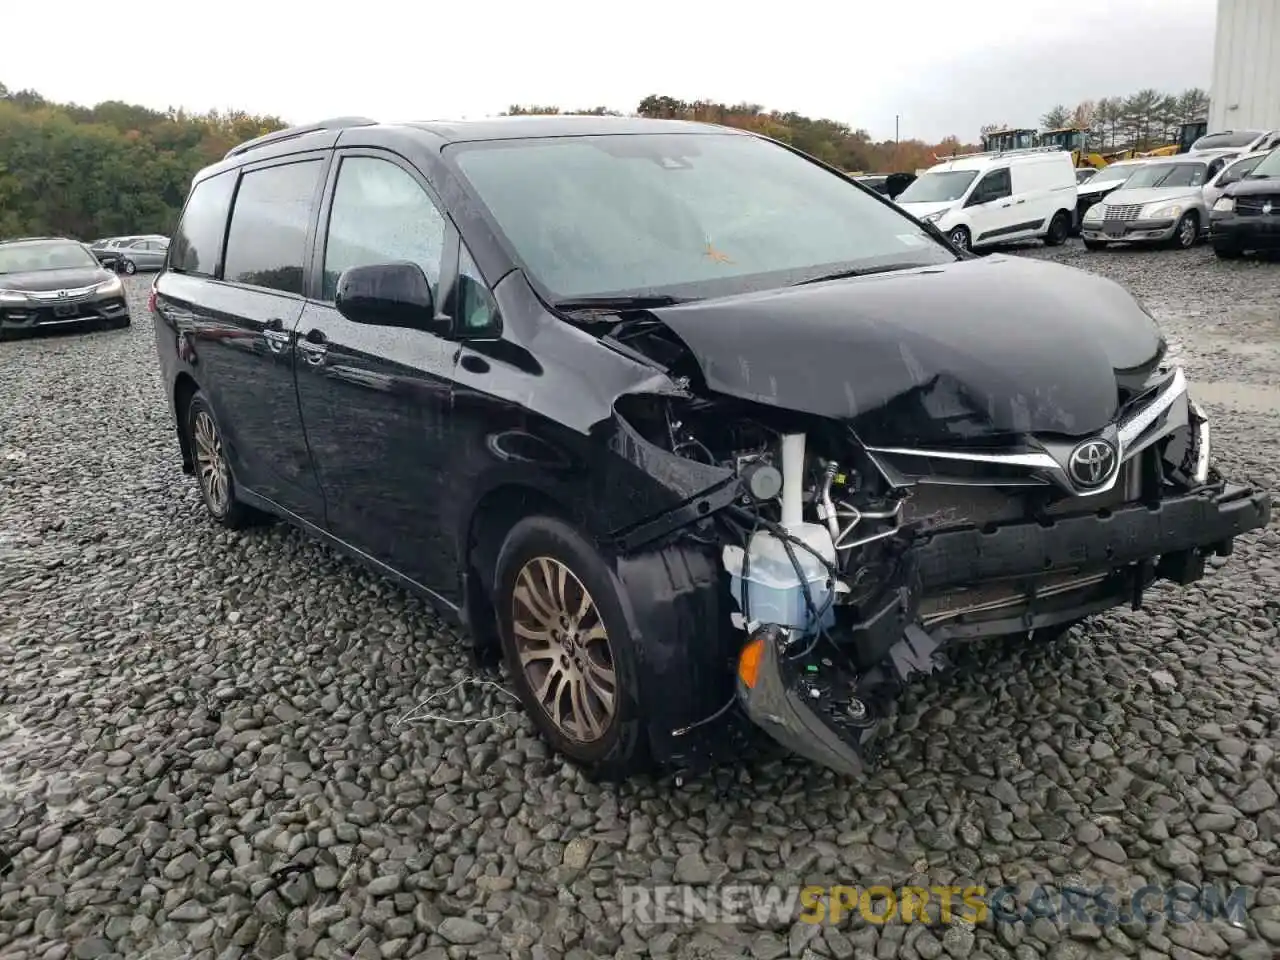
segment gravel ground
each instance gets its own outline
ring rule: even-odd
[[[136,325],[129,331],[68,334],[0,346],[0,957],[467,957],[720,956],[1082,958],[1097,956],[1270,958],[1280,949],[1280,691],[1277,643],[1280,525],[1248,538],[1197,587],[1155,590],[1146,610],[1099,617],[1049,649],[995,645],[965,650],[956,674],[913,691],[874,778],[858,790],[798,761],[763,760],[679,787],[669,779],[610,788],[589,784],[547,751],[518,713],[474,724],[404,718],[414,705],[471,675],[464,643],[403,592],[282,526],[232,536],[202,519],[194,483],[181,476],[144,303],[149,278],[128,278]],[[674,880],[700,884],[1108,884],[1122,891],[1176,880],[1250,887],[1246,920],[1190,923],[870,924],[622,925],[616,885]],[[1091,268],[1127,283],[1159,315],[1213,417],[1219,463],[1230,475],[1280,487],[1280,264],[1217,264],[1209,251],[1085,253],[1075,242],[1063,249],[1021,251]],[[500,715],[514,707],[496,688],[464,687],[430,706],[449,720]]]

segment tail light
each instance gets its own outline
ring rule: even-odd
[[[147,301],[147,308],[149,312],[154,313],[156,312],[156,307],[157,293],[154,285],[150,290]]]

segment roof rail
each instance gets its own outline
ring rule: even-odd
[[[977,151],[966,153],[959,153],[940,157],[934,153],[935,160],[939,162],[945,162],[956,159],[964,159],[988,156],[993,157],[1006,156],[1022,154],[1056,152],[1066,152],[1059,146],[1038,146],[1037,147],[1017,148],[1005,150]]]
[[[224,155],[224,159],[238,156],[267,145],[296,138],[310,133],[375,125],[377,121],[369,118],[354,116],[327,119],[310,124],[300,125],[273,132],[251,139],[232,148]]]

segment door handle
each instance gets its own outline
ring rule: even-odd
[[[314,328],[298,341],[298,349],[302,352],[307,363],[313,366],[320,366],[324,361],[328,346],[326,335],[319,328]]]
[[[1007,203],[1000,204],[1002,208],[1007,208],[1011,206],[1012,204],[1011,202],[1007,202]]]
[[[292,335],[284,329],[283,321],[279,318],[273,318],[264,326],[263,336],[267,343],[269,350],[273,353],[280,354],[288,345]]]
[[[1026,202],[1025,199],[1020,199],[1015,202],[1018,204],[1022,204]]]

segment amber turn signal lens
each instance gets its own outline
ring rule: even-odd
[[[764,644],[763,639],[757,638],[749,641],[740,654],[738,669],[738,676],[748,688],[754,688],[757,681],[760,663],[764,650]]]

